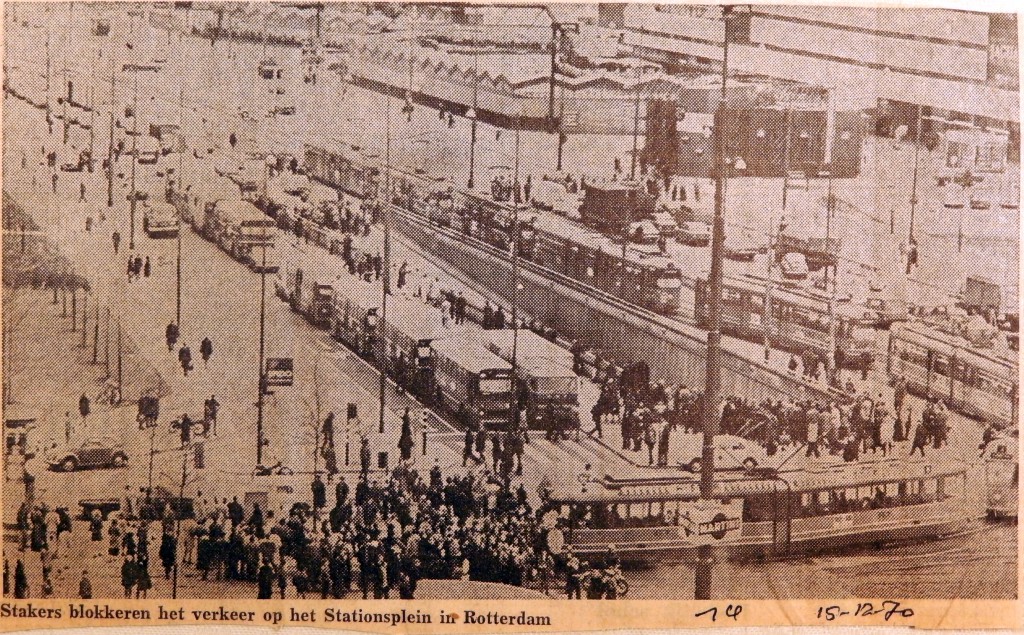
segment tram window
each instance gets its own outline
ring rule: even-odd
[[[923,502],[935,502],[937,495],[937,484],[935,479],[925,479],[919,481],[920,485],[920,494]]]
[[[947,376],[949,376],[949,357],[939,353],[933,353],[933,364],[932,368],[934,372]]]

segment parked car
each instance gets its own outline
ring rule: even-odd
[[[128,457],[122,444],[111,437],[88,437],[79,444],[53,448],[47,452],[46,460],[51,469],[67,472],[71,472],[82,469],[111,467],[118,468],[126,466]]]
[[[780,267],[783,277],[790,280],[802,280],[808,278],[809,270],[806,257],[802,253],[791,252],[785,254],[780,261]]]
[[[696,221],[683,222],[679,229],[678,238],[679,242],[687,245],[698,246],[706,246],[710,243],[711,237],[711,228],[708,224]]]
[[[762,446],[754,441],[731,435],[715,435],[716,450],[714,457],[714,466],[716,470],[734,470],[738,469],[750,471],[760,466],[764,468],[770,459]],[[670,463],[694,473],[699,473],[702,467],[703,435],[694,433],[673,434],[670,446]]]

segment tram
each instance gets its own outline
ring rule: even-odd
[[[600,234],[576,226],[568,227],[536,217],[523,209],[518,215],[510,204],[493,201],[474,193],[449,188],[426,176],[391,170],[391,182],[395,195],[392,202],[429,220],[434,224],[454,229],[504,251],[508,251],[518,231],[518,255],[562,274],[659,313],[670,314],[677,312],[682,279],[680,269],[668,258],[634,253]],[[380,170],[334,153],[307,145],[305,167],[310,177],[360,198],[376,196]]]
[[[952,408],[967,415],[989,421],[1000,427],[1016,426],[1019,392],[1017,360],[1010,354],[1000,355],[996,349],[981,349],[962,338],[919,323],[901,323],[893,326],[890,332],[887,359],[887,373],[891,379],[901,378],[906,381],[909,390],[919,395],[940,397]]]
[[[994,438],[983,448],[982,457],[984,463],[988,514],[994,518],[1017,517],[1019,500],[1018,496],[1019,484],[1019,444],[1018,431],[1017,427],[1004,431]]]
[[[697,546],[710,543],[717,552],[730,558],[777,557],[851,547],[940,537],[964,531],[984,515],[984,501],[968,487],[968,465],[962,462],[934,465],[929,463],[892,459],[785,472],[764,470],[762,475],[717,479],[713,485],[714,531],[709,536],[697,530],[693,519],[706,501],[699,502],[699,481],[691,477],[663,477],[652,472],[606,475],[600,479],[586,478],[549,489],[545,495],[545,507],[563,544],[570,545],[581,558],[601,558],[612,544],[624,562],[649,563],[693,557]]]
[[[853,308],[842,304],[838,304],[830,317],[829,301],[778,284],[769,293],[765,282],[736,277],[727,277],[723,283],[722,314],[723,331],[733,336],[761,343],[767,334],[772,346],[795,352],[811,349],[824,356],[832,357],[830,329],[835,328],[835,347],[843,353],[843,367],[860,369],[865,362],[873,360],[876,352],[870,335]],[[709,312],[708,281],[698,278],[695,282],[694,316],[698,327],[707,328]],[[771,312],[766,311],[767,302]]]

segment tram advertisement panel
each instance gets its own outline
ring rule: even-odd
[[[300,2],[48,2],[5,2],[3,17],[3,193],[0,396],[3,425],[0,631],[152,627],[271,630],[311,627],[412,635],[667,630],[695,627],[881,627],[960,630],[1019,629],[1019,199],[1020,148],[1018,16],[994,0],[976,6],[708,5],[670,3]]]

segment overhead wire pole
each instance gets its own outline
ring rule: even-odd
[[[724,211],[726,184],[724,148],[727,99],[726,85],[728,74],[729,24],[732,5],[722,6],[724,27],[721,93],[714,116],[714,137],[715,175],[716,181],[712,235],[711,265],[709,277],[709,313],[707,343],[705,389],[702,414],[703,442],[699,493],[702,501],[709,501],[713,496],[714,458],[714,439],[720,426],[721,350],[721,332],[723,281]],[[711,545],[700,545],[695,566],[695,599],[700,600],[710,599],[711,594],[713,559]]]
[[[181,322],[182,292],[182,235],[183,229],[179,213],[178,228],[176,239],[176,303],[175,322],[180,332]],[[175,199],[180,201],[183,190],[183,156],[185,149],[183,131],[184,91],[182,87],[179,96],[179,124],[178,170],[173,195]]]
[[[515,156],[513,182],[513,225],[512,248],[512,271],[513,277],[512,300],[512,309],[511,313],[513,333],[512,362],[513,409],[512,418],[512,431],[518,434],[520,424],[519,391],[517,387],[518,363],[518,346],[519,324],[518,312],[519,298],[519,265],[518,261],[521,231],[519,225],[519,176],[520,154],[520,140],[522,125],[521,115],[517,123],[515,139]]]
[[[265,354],[266,272],[266,246],[265,242],[262,246],[262,259],[260,275],[260,301],[259,334],[258,380],[257,405],[257,446],[256,461],[257,465],[263,465],[264,427],[264,396],[265,390],[264,359]]]
[[[382,210],[384,227],[384,257],[381,311],[381,318],[378,322],[382,329],[387,317],[388,296],[390,292],[390,233],[391,181],[391,169],[390,165],[391,151],[391,101],[389,95],[386,100],[386,133],[384,193]],[[378,434],[385,434],[385,408],[386,376],[382,368],[379,375],[379,409]]]
[[[130,211],[129,250],[135,250],[135,219],[137,207],[136,184],[136,176],[138,141],[138,71],[133,71],[134,88],[132,122],[132,149],[130,183]]]
[[[916,206],[918,202],[917,195],[917,188],[919,169],[919,160],[920,138],[922,123],[922,105],[918,104],[917,111],[913,167],[912,182],[912,189],[910,203],[910,213],[908,235],[908,246],[907,253],[906,276],[910,274],[912,266],[912,256],[916,257],[915,250],[915,239],[914,235]]]
[[[762,326],[764,334],[764,359],[766,365],[770,360],[773,311],[772,306],[772,297],[774,290],[774,282],[772,278],[776,255],[775,244],[778,235],[777,229],[786,217],[789,185],[789,171],[791,139],[791,109],[787,106],[784,119],[785,123],[785,132],[783,158],[783,179],[782,202],[779,222],[777,225],[774,217],[770,219],[770,224],[768,234],[767,280]]]
[[[109,121],[109,132],[107,167],[107,208],[113,207],[113,182],[114,166],[113,149],[114,127],[115,120],[114,116],[115,102],[116,70],[112,59],[111,74],[111,91]]]

